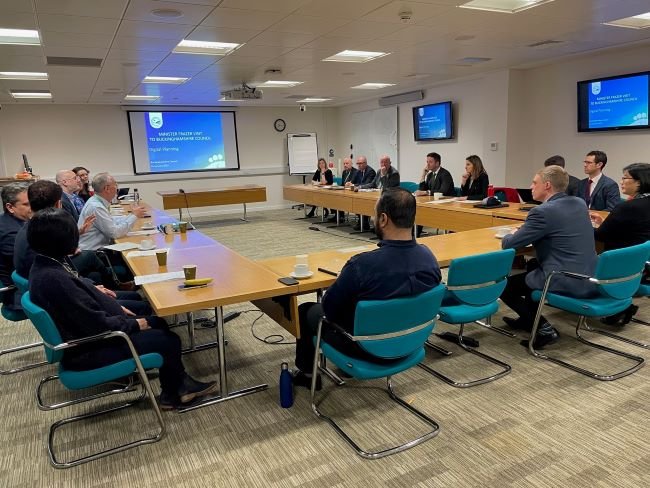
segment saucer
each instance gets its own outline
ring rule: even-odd
[[[138,247],[139,250],[142,251],[147,251],[156,249],[157,246],[155,244],[152,246],[148,247],[144,247],[140,245]]]
[[[290,276],[296,279],[306,279],[312,277],[314,273],[313,271],[309,271],[309,273],[304,275],[296,275],[295,272],[291,271]]]

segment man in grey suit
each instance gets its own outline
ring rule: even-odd
[[[531,291],[543,289],[546,277],[553,271],[561,270],[592,276],[598,260],[595,251],[594,234],[588,210],[584,201],[576,197],[567,196],[565,192],[569,180],[567,172],[558,165],[543,167],[535,176],[531,188],[534,199],[544,203],[530,210],[524,223],[519,229],[503,238],[502,248],[522,248],[533,243],[537,259],[529,261],[527,273],[510,276],[506,288],[501,297],[502,301],[519,315],[518,319],[503,317],[507,325],[531,331],[538,304],[531,299]],[[551,283],[550,291],[574,297],[587,297],[595,292],[594,285],[587,281],[574,279],[564,276],[556,276]],[[558,332],[542,316],[533,347],[538,349],[556,341],[559,337]],[[522,341],[522,345],[528,348],[528,341]]]
[[[610,211],[621,202],[619,187],[617,183],[612,179],[601,173],[607,163],[607,155],[601,151],[595,150],[588,153],[584,160],[584,171],[588,176],[580,182],[579,192],[577,196],[584,199],[590,209],[595,210],[605,210]]]

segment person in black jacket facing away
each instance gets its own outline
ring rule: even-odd
[[[462,175],[461,194],[462,197],[466,197],[467,200],[482,200],[487,197],[487,192],[489,184],[489,178],[483,166],[481,159],[476,155],[471,155],[467,157],[465,165],[465,174]]]
[[[635,163],[624,167],[620,185],[622,193],[628,196],[628,200],[621,203],[614,208],[605,220],[600,214],[593,212],[590,215],[593,223],[598,226],[595,230],[595,239],[603,243],[605,251],[641,244],[650,240],[650,164],[644,163]],[[604,322],[610,325],[626,325],[638,310],[638,306],[632,304],[628,309],[618,314],[603,319]],[[644,282],[650,281],[650,277],[647,272],[644,277]]]
[[[565,193],[570,196],[579,196],[580,179],[576,177],[569,174],[569,185]],[[544,167],[555,165],[565,168],[565,158],[560,155],[555,155],[546,159],[544,163]]]
[[[128,335],[139,354],[158,353],[163,357],[163,364],[160,369],[160,379],[162,390],[160,397],[161,409],[171,409],[188,403],[196,398],[214,392],[218,386],[217,382],[201,383],[186,374],[181,358],[181,339],[168,330],[167,324],[161,318],[154,316],[138,318],[128,315],[117,302],[79,278],[68,265],[66,256],[74,252],[78,244],[79,233],[76,222],[63,209],[47,208],[35,213],[30,223],[27,236],[29,244],[36,253],[29,280],[30,295],[32,302],[47,311],[65,342],[111,331],[122,331]],[[65,350],[62,363],[67,369],[74,370],[96,369],[131,357],[127,344],[116,337],[114,340],[96,341]]]
[[[318,166],[312,178],[312,185],[333,185],[333,175],[331,170],[327,168],[327,163],[324,158],[319,158],[318,162]],[[316,207],[312,205],[310,213],[306,217],[314,217]],[[323,211],[325,218],[329,213],[328,209],[324,208]]]

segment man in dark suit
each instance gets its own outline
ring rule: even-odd
[[[576,177],[569,174],[569,183],[566,192],[567,195],[572,196],[579,196],[579,189],[581,180]],[[555,155],[550,157],[544,162],[544,166],[548,166],[555,165],[565,168],[565,158],[560,155]]]
[[[392,167],[390,157],[384,154],[380,159],[380,170],[377,172],[373,181],[365,184],[360,184],[358,188],[367,189],[378,189],[382,190],[388,188],[399,187],[400,183],[400,176],[398,171]]]
[[[27,195],[27,185],[23,183],[12,183],[3,187],[1,193],[3,212],[0,216],[0,280],[3,286],[13,286],[11,275],[14,270],[13,259],[15,241],[17,233],[23,226],[25,222],[31,218],[31,209]],[[20,303],[16,299],[15,290],[3,292],[1,297],[3,305],[13,310],[21,310]]]
[[[602,172],[607,162],[607,155],[601,151],[595,150],[588,153],[584,160],[584,171],[588,176],[584,179],[580,183],[578,196],[584,200],[589,208],[593,210],[605,210],[610,211],[621,202],[619,187],[617,183],[612,179],[604,175]]]
[[[364,155],[357,158],[357,171],[352,181],[345,182],[345,187],[349,188],[368,184],[374,181],[376,174],[375,170],[367,165],[367,159]],[[357,231],[361,229],[361,216],[357,214],[358,223],[352,228]],[[366,216],[363,217],[364,230],[369,230],[369,218]]]
[[[72,170],[62,170],[56,173],[56,182],[61,188],[63,192],[63,195],[61,199],[62,208],[72,216],[78,222],[80,212],[76,199],[81,200],[81,208],[83,208],[83,200],[76,194],[81,188],[81,180]]]
[[[547,276],[553,271],[561,270],[592,276],[596,266],[597,258],[595,251],[594,234],[588,210],[584,202],[580,198],[567,196],[565,192],[568,185],[568,173],[561,167],[554,165],[543,168],[535,175],[531,188],[534,199],[544,203],[530,210],[524,223],[519,229],[503,238],[502,248],[522,248],[533,243],[537,258],[528,262],[528,272],[510,276],[506,288],[501,297],[502,301],[519,315],[518,319],[503,317],[506,324],[516,328],[531,330],[538,305],[531,298],[532,291],[543,289]],[[574,297],[585,297],[595,292],[594,285],[585,280],[578,280],[563,276],[555,276],[551,282],[550,291]],[[559,334],[542,316],[534,344],[535,349],[557,341]],[[528,348],[528,341],[522,341],[522,345]]]
[[[357,169],[352,166],[352,159],[345,157],[343,161],[344,168],[341,175],[341,184],[344,186],[350,186],[346,184],[349,182],[353,182],[356,176]],[[340,223],[344,219],[345,213],[339,209],[338,214],[338,219]],[[336,222],[337,218],[336,213],[328,220],[331,222]]]
[[[423,170],[418,190],[415,192],[415,196],[432,195],[435,193],[441,193],[445,196],[455,196],[455,192],[453,178],[448,170],[441,167],[441,156],[437,153],[433,152],[426,155],[426,164]]]
[[[437,152],[432,152],[426,155],[426,163],[424,167],[418,189],[415,193],[415,196],[435,195],[433,193],[441,193],[445,196],[455,196],[455,191],[453,179],[449,171],[441,167],[441,157]],[[423,226],[417,225],[416,237],[421,237]]]

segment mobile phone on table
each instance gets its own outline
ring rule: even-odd
[[[278,279],[279,282],[285,285],[291,286],[292,285],[296,285],[299,283],[298,280],[292,277],[283,277]]]

